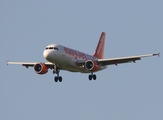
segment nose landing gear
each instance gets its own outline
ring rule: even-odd
[[[55,76],[54,79],[55,82],[59,82],[57,81],[62,82],[62,77],[60,76]]]
[[[59,76],[60,69],[55,65],[54,66],[53,74],[57,74],[58,75],[54,77],[54,81],[56,82],[60,81],[58,82],[62,82],[62,76]]]

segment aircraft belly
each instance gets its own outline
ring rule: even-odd
[[[63,60],[59,63],[58,62],[58,66],[63,70],[66,70],[72,72],[85,72],[83,73],[88,72],[90,71],[85,70],[87,69],[81,68],[80,67],[75,64],[77,63],[70,61],[72,60],[65,60],[67,61]]]
[[[64,70],[72,72],[80,72],[85,73],[89,73],[91,72],[87,70],[84,68],[80,68],[77,64],[76,66],[75,60],[72,60],[72,58],[64,57],[66,58],[63,58],[56,62],[57,64],[61,69],[62,70]]]

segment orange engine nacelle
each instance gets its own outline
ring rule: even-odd
[[[96,62],[91,60],[89,60],[85,62],[85,68],[90,71],[93,72],[95,72],[99,70],[100,69],[100,65]]]
[[[34,69],[37,74],[44,74],[48,72],[48,67],[43,63],[38,63],[34,65]]]

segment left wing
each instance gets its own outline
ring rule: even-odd
[[[157,55],[158,56],[161,54],[159,53],[157,54],[149,54],[136,56],[122,57],[118,58],[114,58],[102,59],[98,59],[97,62],[103,66],[108,65],[114,65],[112,64],[116,65],[124,63],[134,62],[135,64],[135,61],[140,60],[142,59],[140,58],[155,56]]]
[[[36,64],[40,62],[11,62],[7,61],[7,65],[10,64],[17,64],[27,67],[25,68],[32,67]],[[54,64],[49,62],[45,62],[44,64],[49,68],[53,68]],[[42,63],[43,63],[43,62],[42,61]]]

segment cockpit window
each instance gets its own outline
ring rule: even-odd
[[[53,48],[56,50],[58,50],[58,48],[56,47]]]
[[[56,47],[46,47],[46,51],[47,49],[51,49],[60,50]]]
[[[53,49],[53,47],[49,47],[49,49]]]

